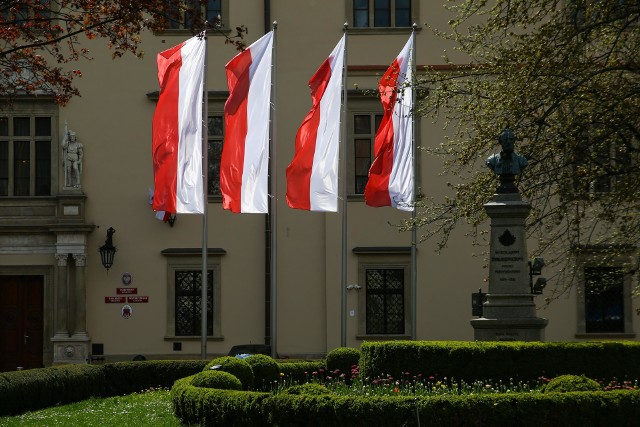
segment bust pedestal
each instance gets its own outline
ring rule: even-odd
[[[491,220],[490,251],[489,269],[490,269],[487,299],[483,306],[483,317],[471,320],[471,324],[474,329],[474,339],[480,341],[544,341],[544,329],[549,321],[536,316],[536,307],[531,293],[525,230],[525,221],[532,207],[528,203],[522,200],[515,185],[511,186],[502,183],[491,201],[483,206]]]

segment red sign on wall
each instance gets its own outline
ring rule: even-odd
[[[117,294],[120,295],[133,295],[137,294],[137,288],[124,288],[120,287],[122,288],[116,288]]]
[[[114,297],[106,296],[105,299],[105,303],[125,303],[126,298],[124,297]]]
[[[128,296],[127,299],[128,303],[148,303],[149,301],[149,297],[147,296]]]

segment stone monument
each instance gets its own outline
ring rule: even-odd
[[[486,164],[501,179],[491,202],[483,205],[491,221],[489,272],[489,281],[487,299],[483,306],[483,317],[471,320],[474,331],[474,339],[480,341],[542,341],[548,320],[536,316],[536,308],[531,291],[525,229],[525,221],[531,209],[531,205],[522,199],[515,182],[515,177],[521,174],[528,164],[527,159],[514,151],[515,135],[510,129],[504,129],[498,139],[502,149],[499,154],[494,154],[488,158]]]

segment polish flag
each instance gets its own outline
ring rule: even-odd
[[[368,181],[365,188],[365,200],[367,205],[376,207],[385,206],[391,206],[404,211],[413,211],[414,195],[413,151],[413,123],[412,116],[413,89],[411,85],[413,73],[412,55],[413,41],[411,37],[399,55],[394,61],[380,80],[378,88],[384,112],[383,117],[375,137],[374,154],[374,160],[370,168]]]
[[[294,158],[286,170],[287,186],[286,202],[292,208],[315,211],[337,212],[338,196],[338,179],[340,116],[345,39],[345,35],[309,81],[309,85],[313,104],[311,110],[305,118],[296,135],[295,152]]]
[[[272,53],[273,31],[271,31],[233,58],[226,66],[227,79],[229,90],[229,97],[224,106],[225,135],[220,167],[220,187],[223,198],[223,208],[236,213],[268,213],[269,122],[270,118]]]
[[[206,42],[201,36],[197,36],[158,54],[157,59],[160,93],[153,119],[152,130],[152,151],[154,174],[153,210],[171,213],[204,213],[204,200],[202,166],[202,104],[204,63]]]

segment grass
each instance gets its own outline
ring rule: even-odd
[[[151,390],[129,395],[112,397],[103,399],[94,398],[71,404],[54,407],[10,417],[0,417],[0,427],[11,426],[41,426],[108,427],[134,426],[139,427],[180,427],[181,423],[173,414],[172,406],[168,390]]]

